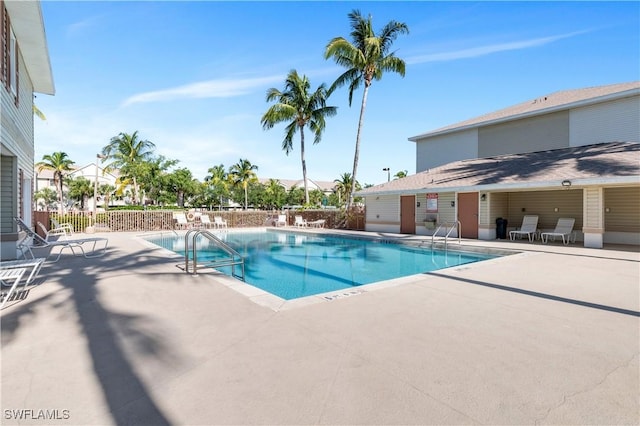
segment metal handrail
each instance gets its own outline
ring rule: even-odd
[[[232,270],[232,276],[240,279],[245,280],[244,260],[240,254],[226,243],[210,232],[206,230],[191,229],[185,233],[185,258],[184,271],[196,276],[198,268],[204,268],[208,267],[212,268],[226,266],[231,266]],[[197,258],[197,247],[196,240],[198,236],[203,236],[214,243],[215,245],[229,255],[229,259],[210,261],[202,264],[198,267]],[[235,272],[235,265],[241,265],[242,274],[238,276]],[[189,268],[189,250],[190,246],[192,251],[192,269]]]
[[[432,235],[432,248],[435,242],[435,237],[440,229],[444,226],[446,230],[448,226],[452,226],[446,233],[444,237],[445,249],[447,248],[448,238],[453,230],[457,228],[458,232],[457,233],[458,243],[461,244],[461,222],[457,220],[453,222],[445,222],[439,225],[436,229]]]

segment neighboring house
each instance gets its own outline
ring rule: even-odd
[[[72,170],[66,173],[64,179],[64,189],[66,193],[68,180],[82,177],[89,180],[94,186],[97,178],[98,188],[102,185],[107,184],[118,188],[117,180],[119,176],[118,170],[107,173],[101,165],[94,163],[90,163],[81,167],[71,167]],[[53,171],[44,169],[38,173],[36,168],[35,181],[35,193],[45,188],[50,188],[56,192],[56,187],[54,182]],[[94,203],[93,195],[86,200],[85,207],[88,211],[92,211]],[[118,200],[114,197],[109,200],[110,205],[126,205],[124,200]],[[98,198],[98,209],[103,204],[101,195]]]
[[[3,260],[16,258],[16,245],[20,236],[12,217],[20,216],[27,223],[32,223],[32,192],[34,172],[34,122],[33,105],[34,93],[39,93],[53,95],[55,92],[40,2],[36,1],[0,1],[0,43],[2,51],[0,58],[1,107],[0,122],[0,256]]]
[[[498,111],[410,138],[416,145],[416,175],[358,191],[366,200],[366,230],[373,231],[432,235],[434,224],[460,221],[462,238],[496,239],[496,218],[507,219],[509,229],[519,226],[525,214],[539,215],[539,228],[552,229],[559,217],[575,217],[578,240],[584,242],[584,246],[599,248],[605,243],[640,244],[640,104],[640,81],[606,86],[558,92]]]
[[[307,179],[308,187],[308,191],[318,190],[322,191],[326,195],[332,194],[335,190],[336,182],[322,181],[316,181],[311,179]],[[297,180],[281,179],[274,179],[279,182],[282,187],[287,191],[294,187],[296,187],[304,189],[304,180],[302,179]],[[271,180],[262,178],[258,180],[262,184],[266,184]]]

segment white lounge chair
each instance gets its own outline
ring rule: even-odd
[[[514,241],[516,236],[521,237],[525,235],[527,236],[530,242],[531,242],[535,239],[537,231],[538,217],[537,215],[525,215],[523,218],[522,224],[519,230],[514,230],[509,232],[510,239]]]
[[[573,229],[575,222],[575,218],[559,218],[554,231],[550,232],[545,232],[541,233],[541,239],[543,243],[547,243],[550,236],[554,241],[556,237],[561,237],[564,245],[566,245],[570,242],[575,242],[576,237]]]
[[[222,217],[218,216],[214,216],[214,224],[216,228],[227,228],[228,226],[227,221],[222,219]]]
[[[101,256],[105,254],[109,239],[101,237],[95,237],[79,239],[67,239],[65,238],[53,241],[48,241],[32,230],[20,219],[20,218],[16,217],[14,219],[21,231],[25,232],[26,236],[22,240],[18,242],[17,247],[25,258],[28,251],[32,259],[36,258],[33,252],[34,249],[61,247],[58,255],[53,262],[57,262],[60,258],[64,249],[70,249],[75,256],[76,253],[74,249],[79,249],[85,258],[92,258]],[[84,244],[92,245],[90,250],[85,250]]]
[[[215,225],[215,223],[211,221],[208,215],[204,214],[203,213],[200,217],[200,220],[201,226],[205,228],[206,229],[213,228]]]
[[[0,261],[0,270],[24,268],[31,268],[31,272],[26,281],[26,284],[30,284],[37,276],[41,268],[45,261],[45,258],[36,258],[34,259],[24,259],[18,260]]]
[[[274,225],[277,227],[281,226],[285,226],[287,225],[287,221],[286,214],[279,214],[277,220],[275,220]]]
[[[326,220],[324,219],[320,219],[318,220],[307,222],[307,225],[310,227],[319,228],[323,228]]]
[[[176,225],[175,225],[177,229],[188,229],[191,227],[191,223],[187,221],[187,216],[183,213],[174,213],[174,218],[176,221]]]
[[[294,226],[301,227],[307,227],[308,225],[307,221],[302,218],[302,216],[298,215],[295,216]]]
[[[8,286],[7,280],[8,281],[14,280],[9,291],[5,296],[0,305],[0,310],[10,298],[12,294],[19,284],[22,278],[26,271],[26,268],[16,268],[10,269],[0,270],[0,282],[2,286]]]

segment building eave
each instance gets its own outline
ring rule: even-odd
[[[55,94],[53,78],[40,1],[5,1],[4,4],[10,17],[11,25],[16,36],[21,53],[29,76],[33,85],[33,92],[51,95]]]
[[[421,193],[479,192],[507,192],[548,189],[546,190],[569,189],[577,189],[589,186],[615,186],[640,185],[640,175],[632,176],[619,176],[588,178],[566,179],[571,182],[571,186],[563,186],[562,180],[535,181],[529,182],[463,186],[457,186],[441,187],[443,186],[406,188],[401,190],[388,190],[384,191],[356,192],[355,195],[361,197],[399,195],[413,195]]]

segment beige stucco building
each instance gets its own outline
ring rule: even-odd
[[[31,223],[32,213],[32,193],[34,174],[34,123],[33,104],[34,93],[39,93],[53,95],[55,91],[42,15],[40,1],[0,1],[0,30],[2,54],[0,60],[0,91],[1,95],[0,118],[0,255],[2,259],[16,258],[16,244],[19,237],[13,218],[19,216],[27,223]]]
[[[576,239],[587,247],[601,248],[605,242],[640,245],[640,81],[605,86],[557,92],[478,117],[409,138],[416,143],[416,174],[357,192],[366,199],[366,230],[431,235],[439,224],[459,222],[461,237],[489,240],[496,238],[496,218],[507,219],[509,229],[520,225],[525,214],[539,215],[539,226],[542,230],[553,229],[558,219],[565,216],[575,218]]]

